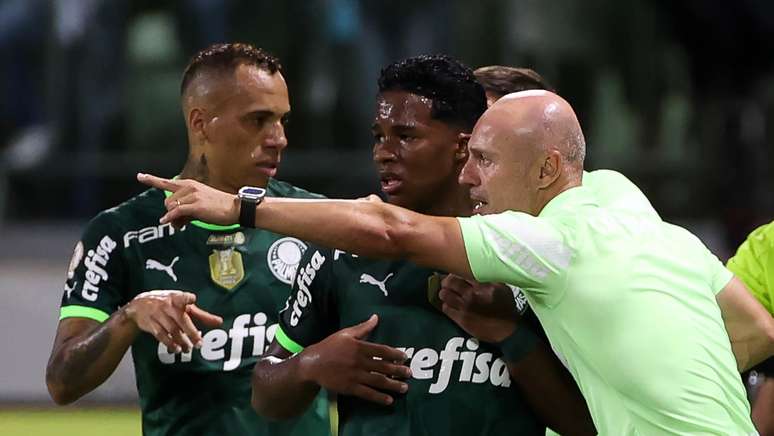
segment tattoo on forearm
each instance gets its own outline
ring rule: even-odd
[[[98,359],[108,346],[110,342],[111,333],[107,322],[98,327],[84,339],[80,340],[73,344],[67,352],[62,353],[58,353],[52,366],[54,373],[54,378],[61,380],[84,375]]]

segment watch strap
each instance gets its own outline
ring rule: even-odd
[[[252,199],[240,197],[240,206],[239,223],[242,227],[249,228],[255,228],[255,224],[256,208],[258,202]]]

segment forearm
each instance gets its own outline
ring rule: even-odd
[[[272,363],[270,359],[262,359],[255,366],[251,382],[252,388],[252,407],[258,414],[270,419],[280,420],[295,417],[302,414],[310,406],[320,389],[319,385],[311,381],[306,380],[302,370],[299,355],[278,362]]]
[[[774,435],[774,378],[766,377],[759,389],[752,408],[752,419],[761,436]]]
[[[367,257],[405,259],[421,265],[440,269],[467,277],[472,277],[459,224],[455,218],[426,216],[400,207],[379,202],[360,200],[305,200],[272,197],[264,199],[255,209],[254,223],[256,227]],[[138,180],[150,186],[172,191],[173,195],[165,200],[166,214],[160,218],[160,222],[181,225],[193,218],[219,224],[234,224],[240,220],[241,204],[237,196],[223,192],[193,180],[168,180],[145,174],[137,174]]]
[[[113,372],[138,334],[135,324],[128,320],[123,310],[118,310],[106,321],[83,333],[59,342],[58,337],[47,366],[46,383],[53,400],[58,404],[68,404],[78,399],[104,382]]]
[[[556,358],[546,346],[540,343],[536,348],[517,362],[506,362],[514,382],[520,388],[531,407],[551,429],[562,435],[596,435],[596,430],[586,403],[573,379],[561,365]]]
[[[386,204],[362,201],[342,200],[292,200],[269,198],[256,209],[256,227],[266,229],[277,233],[291,235],[317,244],[367,256],[380,257],[400,257],[404,255],[401,245],[400,225],[408,222],[415,214],[407,210]],[[314,207],[310,207],[310,203],[314,203]]]
[[[725,324],[739,371],[743,372],[774,355],[774,318],[766,312],[756,317],[743,317],[726,315]]]
[[[270,198],[256,208],[256,227],[291,236],[323,246],[331,247],[362,256],[380,258],[405,259],[423,266],[440,269],[466,277],[472,277],[459,226],[455,218],[427,216],[390,204],[364,201],[342,200],[303,200]]]
[[[760,326],[757,332],[749,330],[749,326],[736,328],[732,325],[727,324],[727,329],[731,343],[732,348],[737,364],[738,370],[742,372],[746,371],[761,362],[774,355],[774,340],[767,331],[765,326]]]
[[[766,359],[774,354],[774,318],[751,294],[745,286],[739,279],[734,277],[716,296],[716,297],[737,363],[738,369],[742,371],[746,370]]]

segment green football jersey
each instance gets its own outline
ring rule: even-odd
[[[387,261],[358,257],[341,251],[310,246],[300,264],[288,303],[281,313],[276,338],[285,349],[295,353],[339,330],[365,321],[373,314],[379,314],[379,323],[366,340],[402,349],[409,356],[412,373],[407,394],[392,394],[396,400],[391,406],[378,405],[354,397],[338,396],[340,435],[463,435],[544,434],[545,428],[538,421],[511,379],[507,367],[498,350],[471,337],[431,304],[428,297],[429,283],[435,272],[405,261]],[[522,295],[516,300],[522,310],[527,310],[526,297]]]
[[[309,413],[296,420],[278,423],[265,421],[252,410],[250,377],[254,364],[274,337],[278,311],[287,299],[291,281],[306,246],[302,241],[265,231],[231,226],[217,226],[195,221],[180,229],[157,222],[165,211],[163,190],[151,189],[114,208],[102,212],[89,223],[76,247],[69,269],[61,306],[61,318],[82,317],[103,321],[118,308],[144,291],[170,289],[184,290],[197,294],[197,306],[224,318],[221,327],[203,330],[203,347],[188,353],[172,353],[148,333],[141,333],[131,348],[142,412],[143,433],[147,435],[329,435],[325,400],[319,400]],[[267,188],[269,197],[318,197],[283,182],[271,180]]]

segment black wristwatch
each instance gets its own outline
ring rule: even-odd
[[[261,203],[266,194],[266,189],[257,187],[245,186],[238,191],[238,197],[240,200],[240,210],[239,223],[242,227],[255,228],[255,224],[256,206]]]

